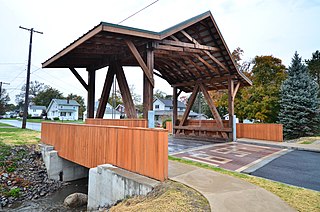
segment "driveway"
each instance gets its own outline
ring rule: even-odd
[[[2,123],[3,123],[11,125],[16,127],[21,128],[22,124],[22,121],[16,120],[7,120],[3,119],[1,120],[0,121]],[[41,123],[33,123],[27,122],[26,128],[29,129],[37,131],[41,131]]]
[[[293,185],[315,190],[320,191],[320,152],[301,151],[295,150],[284,155],[272,161],[266,165],[259,169],[251,173],[253,175],[277,181]]]

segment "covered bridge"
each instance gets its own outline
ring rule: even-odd
[[[131,118],[136,118],[135,109],[123,69],[124,66],[139,66],[143,71],[143,105],[143,115],[147,120],[148,110],[152,110],[154,81],[154,74],[166,80],[173,88],[173,112],[174,134],[179,135],[217,137],[232,140],[232,117],[228,122],[224,122],[219,115],[211,97],[207,91],[228,89],[229,99],[229,113],[230,117],[234,115],[234,98],[239,87],[251,85],[251,81],[242,73],[238,70],[227,46],[210,11],[209,11],[160,32],[156,32],[103,22],[99,24],[43,63],[42,68],[69,68],[74,75],[88,92],[87,113],[89,118],[94,118],[95,76],[96,70],[109,66],[96,116],[95,118],[102,118],[112,85],[114,74],[116,76],[124,102],[127,116]],[[202,122],[205,124],[191,123],[187,118],[198,92],[202,92],[209,106],[214,117],[213,121]],[[184,115],[178,121],[177,112],[177,99],[182,91],[188,93],[192,92]],[[86,68],[89,76],[86,84],[75,68]]]

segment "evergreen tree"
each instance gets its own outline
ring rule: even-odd
[[[280,90],[281,94],[280,106],[279,121],[281,123],[284,125],[284,135],[286,139],[298,138],[298,137],[314,135],[318,130],[320,122],[319,113],[319,101],[317,96],[319,87],[316,82],[312,79],[307,70],[306,66],[301,62],[301,58],[296,52],[292,60],[291,66],[288,69],[288,77],[283,83]]]

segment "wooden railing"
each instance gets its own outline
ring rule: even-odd
[[[143,119],[97,119],[89,118],[85,120],[86,125],[87,124],[102,125],[115,126],[119,126],[136,127],[140,127],[147,128],[148,125],[147,120]]]
[[[236,127],[237,131],[236,133],[237,137],[238,138],[249,138],[262,140],[266,140],[282,142],[283,140],[283,125],[281,124],[263,124],[261,123],[257,124],[253,124],[237,123]]]
[[[222,120],[224,128],[223,129],[219,128],[215,120],[196,120],[188,119],[185,124],[184,126],[174,126],[174,131],[177,132],[177,130],[181,130],[179,134],[176,133],[176,136],[188,136],[195,137],[216,138],[221,138],[221,134],[222,132],[226,133],[231,132],[231,128],[228,127],[229,122],[226,120]]]
[[[109,126],[99,125],[77,124],[47,123],[43,122],[42,126],[41,141],[46,144],[53,145],[55,149],[61,157],[86,167],[91,168],[103,164],[111,164],[130,171],[156,179],[162,181],[168,178],[168,135],[167,130],[159,129],[135,128],[129,127]]]

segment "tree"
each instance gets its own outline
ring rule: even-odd
[[[199,92],[195,100],[193,106],[192,104],[191,110],[197,113],[201,114],[205,114],[209,118],[213,118],[213,116],[209,107],[206,101],[202,92]]]
[[[241,122],[245,119],[251,119],[260,120],[261,122],[276,123],[279,111],[279,92],[281,84],[286,78],[286,70],[280,59],[270,56],[256,56],[254,60],[250,62],[244,62],[240,64],[238,59],[236,59],[240,65],[242,70],[245,70],[244,74],[250,79],[252,80],[253,84],[251,87],[245,87],[239,90],[236,96],[234,105],[235,109],[235,113]],[[217,102],[217,107],[222,112],[226,112],[228,105],[228,96],[227,91],[223,91],[224,93]],[[252,70],[250,68],[251,64],[253,64]],[[211,92],[211,96],[215,93]]]
[[[41,92],[48,88],[50,86],[48,86],[43,83],[41,83],[37,81],[32,81],[30,82],[29,93],[29,98],[28,100],[29,104],[34,101],[32,100]],[[25,95],[26,85],[24,84],[21,89],[21,90],[20,94],[16,95],[16,100],[15,100],[20,109],[22,109],[24,105],[25,97]]]
[[[67,98],[71,100],[74,100],[78,102],[80,106],[79,105],[78,117],[83,117],[83,114],[86,109],[85,102],[84,103],[84,98],[81,96],[79,96],[75,94],[69,93],[71,94],[68,94]]]
[[[316,52],[312,53],[312,58],[310,60],[306,60],[307,66],[313,78],[317,81],[318,85],[320,85],[320,52],[318,49]],[[320,92],[319,95],[320,97]]]
[[[317,96],[318,95],[319,87],[315,81],[311,77],[305,65],[301,62],[301,58],[296,51],[292,60],[291,64],[288,69],[288,77],[281,86],[281,96],[280,105],[279,122],[283,124],[284,128],[284,137],[288,139],[296,138],[304,136],[308,136],[313,135],[319,130],[320,121],[319,112],[319,100]]]
[[[246,105],[243,109],[246,111],[248,119],[254,119],[259,120],[262,122],[273,123],[277,122],[278,115],[280,107],[279,105],[280,93],[280,87],[283,82],[287,78],[286,69],[281,60],[272,56],[256,56],[253,62],[252,75],[253,86],[249,87],[247,91],[244,91],[241,101],[246,99]],[[243,98],[245,96],[250,98]]]
[[[3,89],[1,90],[0,99],[0,114],[4,114],[7,110],[7,105],[10,100],[10,98],[5,89]]]
[[[157,89],[154,94],[154,98],[155,97],[162,99],[165,99],[167,95],[166,93],[158,89]]]
[[[32,101],[35,105],[39,105],[48,107],[52,99],[62,99],[64,98],[61,92],[60,91],[49,86],[46,86],[46,89],[42,91],[41,91],[34,97]]]

